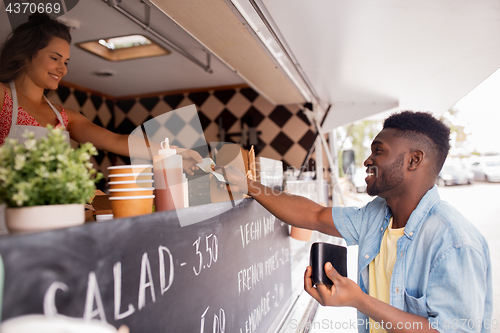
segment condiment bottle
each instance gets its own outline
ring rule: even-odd
[[[189,195],[188,180],[185,174],[183,172],[183,181],[184,199],[184,206],[185,208],[189,207]]]
[[[155,196],[155,211],[165,211],[183,208],[185,207],[184,200],[184,190],[182,164],[182,156],[176,154],[176,150],[171,148],[170,147],[168,137],[161,144],[161,148],[158,153],[158,155],[153,156],[153,165]]]

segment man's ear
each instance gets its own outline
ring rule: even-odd
[[[422,150],[418,149],[411,152],[411,159],[408,168],[409,171],[413,171],[417,169],[422,163],[425,157],[425,153]]]

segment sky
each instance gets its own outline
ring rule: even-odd
[[[456,117],[456,124],[464,126],[467,134],[467,143],[464,151],[469,153],[475,151],[482,153],[500,153],[500,139],[497,134],[500,134],[500,68],[485,80],[453,106],[452,108],[459,111]],[[381,121],[394,112],[392,109],[366,118],[365,120],[377,120]],[[452,147],[451,152],[459,152]]]
[[[449,154],[458,155],[467,155],[474,151],[481,153],[500,153],[500,139],[497,134],[500,134],[500,68],[485,80],[453,106],[452,108],[459,111],[454,120],[454,124],[465,126],[465,131],[467,134],[467,141],[463,148],[459,149],[452,147]],[[363,119],[364,120],[373,120],[381,122],[396,110],[392,109]],[[351,149],[353,144],[347,139],[342,149]],[[373,138],[368,138],[364,146],[369,147]]]
[[[500,69],[499,69],[458,102],[453,108],[459,111],[457,118],[462,122],[461,125],[466,125],[466,131],[470,132],[468,139],[473,147],[479,152],[500,152],[500,139],[497,137],[500,132]]]

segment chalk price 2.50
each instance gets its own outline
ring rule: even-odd
[[[9,3],[6,8],[6,12],[11,13],[17,14],[22,13],[32,13],[30,14],[39,13],[48,13],[46,14],[56,13],[56,14],[61,12],[61,4],[58,2],[51,3],[51,2],[42,3],[28,2],[23,2],[21,3]]]

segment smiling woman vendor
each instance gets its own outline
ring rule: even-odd
[[[93,123],[78,112],[70,109],[65,109],[58,105],[54,105],[44,96],[48,91],[57,89],[60,81],[67,72],[70,58],[70,46],[71,38],[68,27],[44,14],[34,14],[29,17],[29,21],[16,28],[2,47],[0,58],[0,81],[3,87],[2,100],[2,108],[0,114],[0,146],[4,143],[6,138],[12,138],[24,141],[23,133],[27,130],[34,132],[36,138],[45,136],[47,132],[46,126],[51,125],[62,129],[69,142],[70,137],[79,143],[90,142],[98,149],[115,153],[120,155],[129,156],[128,135],[122,135],[114,133]],[[195,151],[183,149],[178,149],[179,154],[183,156],[184,170],[192,175],[192,170],[198,168],[194,165],[202,161],[201,156]]]

